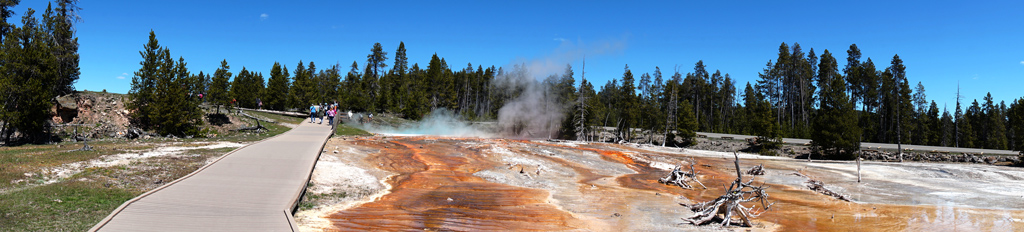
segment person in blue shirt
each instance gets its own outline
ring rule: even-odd
[[[310,108],[310,123],[312,123],[314,122],[314,118],[316,118],[317,110],[315,105],[311,105]]]

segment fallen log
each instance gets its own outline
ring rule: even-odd
[[[270,120],[265,120],[242,112],[240,115],[251,118],[251,119],[255,120],[257,125],[255,126],[246,127],[235,129],[233,130],[236,131],[254,131],[258,132],[267,130],[267,128],[263,126],[260,122],[261,121],[265,121],[273,123],[275,123]]]
[[[264,131],[268,129],[264,127],[263,126],[258,124],[257,126],[245,127],[234,129],[234,131],[256,131],[258,132],[262,130]]]
[[[816,192],[829,196],[833,197],[837,199],[849,202],[852,201],[843,195],[835,192],[825,187],[823,182],[813,179],[809,179],[807,182],[810,189]]]
[[[730,186],[727,190],[725,194],[714,200],[710,201],[687,205],[688,204],[680,204],[695,212],[693,216],[682,219],[694,225],[703,225],[708,223],[721,214],[722,226],[728,226],[733,224],[734,216],[738,216],[741,222],[736,225],[747,227],[751,226],[750,218],[758,216],[768,210],[775,204],[768,201],[768,195],[765,191],[768,187],[752,185],[754,178],[751,178],[748,182],[743,182],[739,165],[738,155],[734,153],[737,178]],[[757,212],[757,204],[750,207],[742,205],[747,202],[760,202],[762,207],[765,211]]]

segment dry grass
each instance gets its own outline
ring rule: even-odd
[[[81,143],[63,143],[48,145],[28,145],[0,148],[0,227],[4,231],[82,231],[88,229],[124,202],[144,192],[163,185],[194,171],[237,147],[206,149],[196,149],[197,145],[219,142],[251,143],[291,130],[288,126],[265,123],[268,131],[260,133],[246,132],[221,132],[217,137],[188,139],[155,137],[134,140],[108,139],[88,143],[93,147],[93,151],[74,151],[82,147]],[[109,155],[148,152],[154,149],[169,146],[190,148],[184,152],[130,160],[127,164],[120,165],[78,168],[67,177],[55,178],[51,170],[64,169],[70,165],[103,159]],[[302,121],[265,114],[265,117],[284,123]]]

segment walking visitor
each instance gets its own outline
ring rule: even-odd
[[[310,109],[310,123],[313,123],[317,113],[316,107],[315,105],[311,105],[309,109]]]
[[[334,123],[334,119],[336,115],[336,111],[335,107],[332,106],[327,112],[327,116],[329,121],[329,126],[330,124],[333,128]]]

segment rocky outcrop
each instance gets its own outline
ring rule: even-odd
[[[59,97],[51,110],[53,124],[58,126],[54,129],[61,134],[71,135],[77,132],[79,136],[90,138],[117,137],[123,137],[130,126],[128,118],[128,113],[125,109],[122,94],[87,92],[78,92]]]

